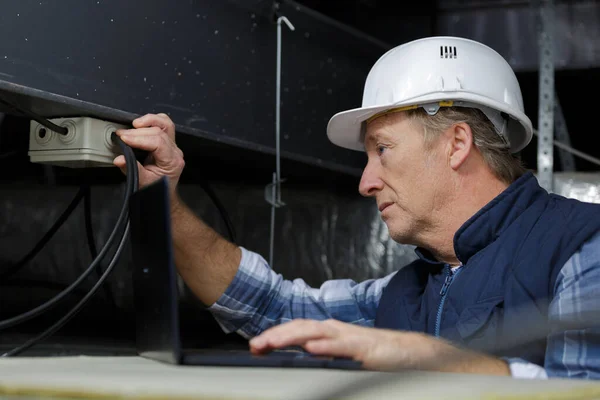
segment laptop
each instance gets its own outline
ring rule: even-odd
[[[254,355],[248,350],[230,350],[213,348],[183,349],[180,331],[177,273],[174,263],[170,216],[169,195],[167,179],[163,178],[135,192],[130,199],[130,233],[133,267],[133,293],[136,316],[136,352],[142,357],[170,364],[204,366],[277,367],[307,368],[362,369],[362,364],[352,359],[316,356],[302,351],[292,350],[278,350],[262,355]]]

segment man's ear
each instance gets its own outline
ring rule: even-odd
[[[465,162],[472,150],[473,140],[473,135],[469,125],[461,122],[454,125],[448,129],[447,134],[449,141],[449,163],[452,169],[457,170]]]

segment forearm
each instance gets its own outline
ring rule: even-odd
[[[235,245],[226,240],[197,217],[192,210],[188,208],[176,194],[172,200],[171,210],[172,222],[172,231],[175,263],[180,274],[188,286],[205,305],[211,305],[224,293],[236,274],[241,259],[241,250]]]
[[[415,334],[413,346],[423,349],[423,353],[417,358],[417,369],[443,372],[462,373],[467,373],[491,375],[511,376],[511,371],[508,362],[504,360],[485,354],[465,349],[459,348],[441,339],[432,337],[422,334]]]
[[[443,363],[433,370],[438,370],[443,372],[464,373],[491,375],[510,376],[511,372],[509,364],[504,360],[483,354],[456,349],[447,353],[444,359],[449,362]]]

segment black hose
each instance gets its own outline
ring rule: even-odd
[[[21,345],[3,354],[2,357],[11,357],[19,354],[52,335],[60,329],[82,309],[103,284],[112,272],[118,261],[128,237],[130,226],[128,219],[129,214],[128,209],[130,196],[138,189],[139,183],[137,164],[135,157],[131,148],[119,139],[113,136],[113,140],[117,141],[122,149],[126,159],[127,167],[127,180],[125,200],[124,201],[125,219],[120,218],[123,214],[120,215],[117,224],[113,233],[126,222],[121,239],[115,252],[108,266],[100,278],[88,293],[64,316],[54,324],[40,334]],[[112,242],[114,237],[111,233],[111,236],[102,250],[99,256],[102,255]],[[93,262],[88,271],[94,266]]]
[[[85,194],[85,189],[83,186],[77,193],[69,205],[48,231],[38,242],[31,251],[15,264],[0,272],[0,281],[4,281],[8,279],[19,271],[40,252],[69,217],[73,212],[81,201]]]
[[[236,235],[234,227],[225,208],[212,188],[205,180],[201,180],[200,185],[203,189],[208,195],[218,210],[222,218],[225,223],[228,234],[230,239],[232,243],[236,244]]]
[[[84,198],[84,214],[86,233],[88,246],[92,260],[94,260],[97,256],[97,252],[93,230],[91,206],[91,187],[86,184]],[[117,308],[115,299],[107,284],[103,286],[104,292],[107,299],[115,310]],[[98,264],[96,270],[99,279],[103,275],[103,270],[101,264]]]
[[[13,104],[6,100],[0,98],[0,103],[3,104],[12,110],[17,112],[37,122],[48,129],[49,129],[62,135],[68,135],[68,128],[64,127],[58,125],[53,123],[47,119],[31,111]]]
[[[85,271],[70,285],[66,289],[38,307],[16,316],[2,321],[0,321],[0,330],[6,329],[36,317],[54,307],[81,284],[96,268],[109,250],[109,248],[113,246],[116,236],[123,227],[128,217],[128,205],[131,193],[138,188],[138,172],[135,158],[133,158],[133,166],[132,173],[127,173],[127,188],[121,210],[114,228],[104,246],[98,255],[93,261],[86,271]],[[119,144],[127,147],[124,151],[127,157],[132,158],[133,151],[119,139],[117,139]]]

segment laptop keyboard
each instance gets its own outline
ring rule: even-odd
[[[248,350],[203,349],[196,350],[185,350],[183,357],[183,364],[192,365],[248,366],[267,367],[292,367],[353,369],[351,370],[361,369],[361,363],[348,358],[343,358],[314,355],[303,351],[291,350],[275,350],[265,354],[257,355],[253,354]]]
[[[246,356],[251,355],[257,357],[270,357],[293,358],[298,358],[302,357],[315,358],[331,359],[332,357],[321,356],[313,355],[309,353],[303,351],[293,350],[274,350],[270,352],[263,354],[258,355],[252,354],[249,350],[235,349],[231,350],[223,349],[207,348],[209,349],[200,349],[186,350],[184,354],[208,354],[213,355],[217,354],[230,355],[242,355]]]

